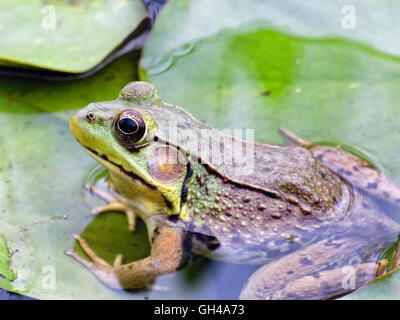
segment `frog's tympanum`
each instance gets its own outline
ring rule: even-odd
[[[397,205],[400,201],[400,188],[368,162],[337,147],[312,145],[281,128],[289,144],[282,146],[256,143],[231,137],[197,120],[185,110],[162,101],[153,85],[143,82],[132,82],[125,86],[116,100],[90,104],[72,117],[70,125],[73,134],[86,151],[110,171],[110,187],[119,197],[111,202],[97,212],[116,210],[126,212],[130,229],[134,230],[136,216],[146,223],[152,248],[150,257],[124,265],[120,254],[111,266],[95,254],[81,237],[75,236],[92,261],[86,260],[72,252],[67,252],[91,270],[98,278],[110,287],[127,289],[149,287],[159,275],[175,272],[179,267],[184,249],[215,260],[236,263],[261,265],[249,279],[239,297],[244,299],[322,299],[346,293],[375,277],[377,256],[388,242],[396,238],[400,226],[378,209],[378,200]]]

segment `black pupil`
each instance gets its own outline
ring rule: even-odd
[[[119,121],[118,125],[121,131],[127,134],[130,134],[135,132],[138,130],[138,126],[137,122],[129,118],[124,118]]]

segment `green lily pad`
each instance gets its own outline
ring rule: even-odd
[[[59,1],[53,0],[44,2],[39,0],[15,0],[0,2],[0,64],[10,66],[33,67],[73,73],[81,73],[91,69],[101,62],[131,34],[141,26],[148,17],[145,9],[140,0],[99,0]]]
[[[250,24],[256,24],[261,28],[267,28],[277,30],[297,36],[312,37],[335,37],[358,41],[367,44],[383,52],[396,55],[400,54],[400,45],[398,39],[400,29],[395,27],[397,20],[397,13],[400,8],[400,3],[395,0],[389,0],[385,2],[385,6],[380,6],[376,0],[332,0],[321,5],[320,0],[310,0],[306,2],[297,0],[268,1],[258,0],[250,0],[245,2],[238,0],[203,0],[195,1],[173,0],[168,3],[157,22],[156,28],[152,34],[145,48],[145,53],[142,60],[142,66],[147,70],[151,67],[152,71],[156,72],[169,66],[178,57],[187,52],[189,45],[211,37],[224,29],[242,28]]]

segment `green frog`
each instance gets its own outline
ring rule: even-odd
[[[152,249],[149,257],[123,265],[123,257],[118,254],[112,266],[100,258],[79,235],[75,237],[92,261],[85,259],[71,251],[66,252],[91,270],[100,280],[112,288],[129,289],[150,287],[158,276],[175,272],[180,265],[185,250],[216,260],[234,263],[260,265],[259,269],[251,275],[240,294],[240,299],[323,299],[348,292],[372,279],[377,269],[376,258],[387,243],[395,238],[400,229],[400,225],[379,209],[376,201],[381,200],[396,205],[400,204],[400,190],[397,185],[368,162],[338,147],[313,145],[284,129],[279,129],[288,142],[284,145],[276,145],[257,143],[226,134],[199,121],[181,107],[162,102],[154,85],[144,82],[131,82],[124,87],[116,100],[91,104],[76,113],[70,120],[70,127],[74,136],[89,154],[109,170],[111,190],[116,194],[104,207],[97,209],[95,213],[117,210],[126,213],[130,230],[134,231],[137,216],[146,223]]]

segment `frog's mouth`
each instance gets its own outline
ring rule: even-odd
[[[100,162],[104,162],[117,168],[126,175],[130,177],[132,179],[140,183],[149,189],[154,191],[158,190],[157,187],[149,183],[139,176],[132,172],[127,170],[121,165],[112,161],[105,155],[103,155],[99,153],[95,150],[86,146],[82,145],[87,152],[93,157],[96,159],[97,158]],[[167,208],[171,210],[173,209],[173,206],[171,202],[160,192],[159,192]]]
[[[83,146],[88,152],[90,154],[95,156],[101,160],[102,160],[116,167],[121,170],[121,172],[144,185],[148,188],[152,190],[156,190],[157,188],[158,187],[154,186],[143,179],[139,176],[130,171],[126,170],[122,165],[116,163],[111,160],[105,155],[100,154],[96,151],[88,147],[84,146]]]

